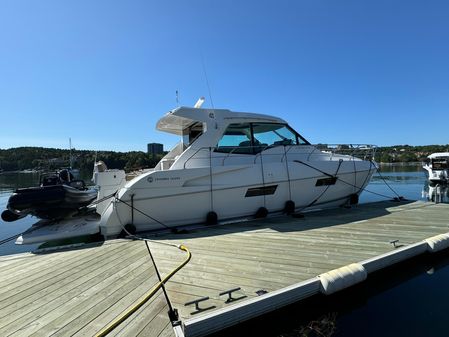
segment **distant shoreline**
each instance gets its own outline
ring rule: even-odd
[[[100,151],[35,147],[16,147],[18,148],[0,149],[0,172],[14,172],[31,173],[46,170],[52,170],[70,166],[70,157],[74,162],[74,167],[83,170],[92,170],[95,160],[103,160],[109,168],[116,169],[123,169],[128,172],[146,168],[154,168],[166,152],[154,155],[139,151],[120,152],[112,151]],[[429,145],[421,146],[397,145],[386,147],[376,147],[374,160],[381,165],[399,166],[402,165],[419,165],[432,153],[449,151],[449,144],[443,145]],[[320,147],[327,146],[326,144],[316,144]],[[27,170],[32,172],[22,172]]]

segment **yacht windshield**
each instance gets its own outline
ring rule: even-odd
[[[301,145],[310,144],[287,125],[283,124],[267,123],[243,123],[241,124],[230,124],[219,141],[216,151],[219,152],[228,152],[246,154],[253,154],[258,153],[269,147],[289,145]]]
[[[437,159],[433,159],[432,162],[432,168],[437,170],[441,170],[448,169],[449,167],[449,161],[446,159],[441,158]]]
[[[253,154],[252,150],[251,129],[249,123],[244,123],[242,124],[230,124],[226,130],[224,134],[218,143],[216,151],[219,152],[228,152],[248,154]]]
[[[292,145],[307,144],[307,142],[296,134],[291,128],[286,125],[281,124],[255,123],[252,126],[253,130],[253,134],[255,143],[267,146]]]

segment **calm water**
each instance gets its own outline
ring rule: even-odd
[[[433,256],[424,256],[374,274],[370,274],[367,281],[357,286],[331,296],[315,296],[300,303],[250,321],[242,325],[221,332],[216,336],[244,336],[253,335],[278,337],[349,336],[449,336],[447,325],[449,314],[447,307],[449,300],[449,252]],[[397,196],[385,184],[383,179],[401,196],[411,200],[427,200],[429,189],[424,172],[420,166],[384,166],[381,168],[382,178],[375,175],[366,190],[374,193],[364,192],[360,199],[361,203],[384,200],[388,197]],[[38,174],[19,174],[0,174],[0,210],[4,209],[8,198],[15,188],[38,185]],[[5,223],[0,220],[0,240],[25,230],[37,220],[28,217],[12,223]],[[10,254],[27,251],[34,248],[30,246],[17,246],[11,242],[0,247],[0,255]],[[444,201],[448,202],[448,192],[444,190]]]

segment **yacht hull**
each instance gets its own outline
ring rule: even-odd
[[[371,161],[351,160],[343,157],[338,160],[320,161],[290,161],[261,162],[245,165],[231,165],[160,171],[155,171],[137,178],[120,190],[116,200],[111,202],[102,215],[101,230],[104,235],[115,235],[121,232],[124,226],[131,224],[139,231],[146,231],[191,224],[204,223],[209,212],[216,213],[219,221],[249,217],[253,217],[260,208],[266,208],[269,213],[284,211],[287,201],[294,201],[296,211],[301,211],[340,206],[346,204],[352,195],[359,195],[370,179],[376,168]]]

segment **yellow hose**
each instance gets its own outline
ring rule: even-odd
[[[189,262],[192,256],[188,248],[183,245],[176,246],[181,250],[185,251],[188,255],[186,259],[176,268],[172,271],[157,284],[145,295],[143,299],[130,308],[124,312],[108,325],[95,335],[97,337],[103,337],[110,333],[114,329],[136,311],[148,301],[168,280]]]

